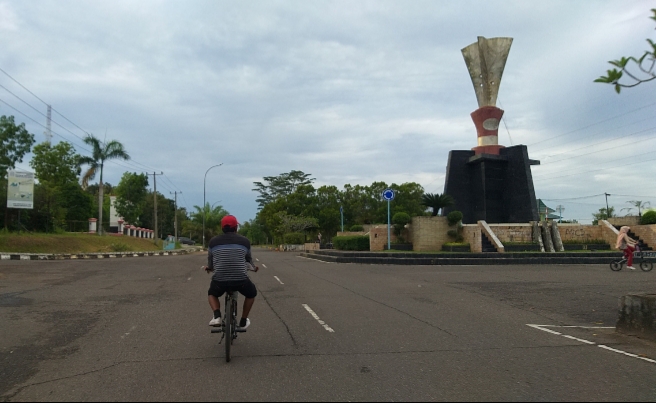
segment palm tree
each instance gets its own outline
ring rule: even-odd
[[[455,204],[455,200],[450,196],[446,194],[435,194],[427,193],[422,196],[422,205],[432,208],[432,216],[437,216],[439,211],[444,208],[453,206]]]
[[[635,206],[638,210],[638,216],[641,217],[641,210],[646,208],[650,205],[650,201],[645,202],[639,201],[635,201],[631,200],[633,201],[627,201],[627,203],[629,203]],[[628,210],[629,212],[633,209],[631,208],[625,208],[621,210]]]
[[[98,234],[102,235],[102,225],[103,195],[103,172],[104,164],[106,160],[116,159],[129,160],[130,156],[126,152],[123,145],[119,142],[114,140],[107,142],[102,142],[93,135],[89,134],[84,138],[84,142],[92,147],[92,156],[82,156],[79,161],[80,165],[88,165],[89,167],[82,177],[82,187],[86,189],[90,180],[94,179],[97,173],[99,173],[99,203]]]

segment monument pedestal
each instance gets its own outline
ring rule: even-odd
[[[482,150],[451,150],[449,156],[444,193],[454,198],[456,205],[444,209],[446,213],[456,210],[463,212],[463,223],[472,224],[484,219],[487,223],[527,223],[531,221],[540,221],[530,166],[539,164],[539,161],[529,160],[526,145],[519,145],[510,147],[499,147],[496,154],[476,153]]]

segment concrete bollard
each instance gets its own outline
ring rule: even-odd
[[[656,294],[628,294],[620,298],[619,303],[619,317],[616,326],[616,332],[642,337],[656,341]]]

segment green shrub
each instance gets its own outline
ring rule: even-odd
[[[351,226],[350,229],[351,232],[357,232],[364,231],[364,227],[361,225],[356,224],[356,225]]]
[[[456,238],[458,234],[458,231],[454,229],[451,229],[447,231],[447,235],[452,238]]]
[[[643,214],[642,215],[640,223],[642,225],[647,225],[656,224],[656,210],[651,210],[649,211],[648,211]]]
[[[447,218],[449,226],[452,226],[456,224],[462,220],[463,216],[461,212],[456,210],[451,212],[447,215]]]
[[[392,218],[392,222],[394,225],[394,231],[396,236],[399,236],[405,225],[411,222],[411,218],[410,215],[404,212],[400,212],[395,214]]]
[[[335,249],[342,250],[364,251],[368,251],[370,247],[369,242],[369,235],[360,236],[362,235],[357,235],[355,236],[337,236],[333,238],[333,245]]]
[[[285,244],[290,244],[295,245],[304,244],[305,240],[305,237],[303,233],[289,233],[284,235],[283,239]]]

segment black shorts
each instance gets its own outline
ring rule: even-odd
[[[222,296],[225,292],[235,290],[233,291],[237,291],[245,297],[248,298],[255,298],[257,295],[257,291],[255,286],[250,279],[240,283],[226,282],[219,282],[215,280],[212,280],[207,294],[218,298]]]

